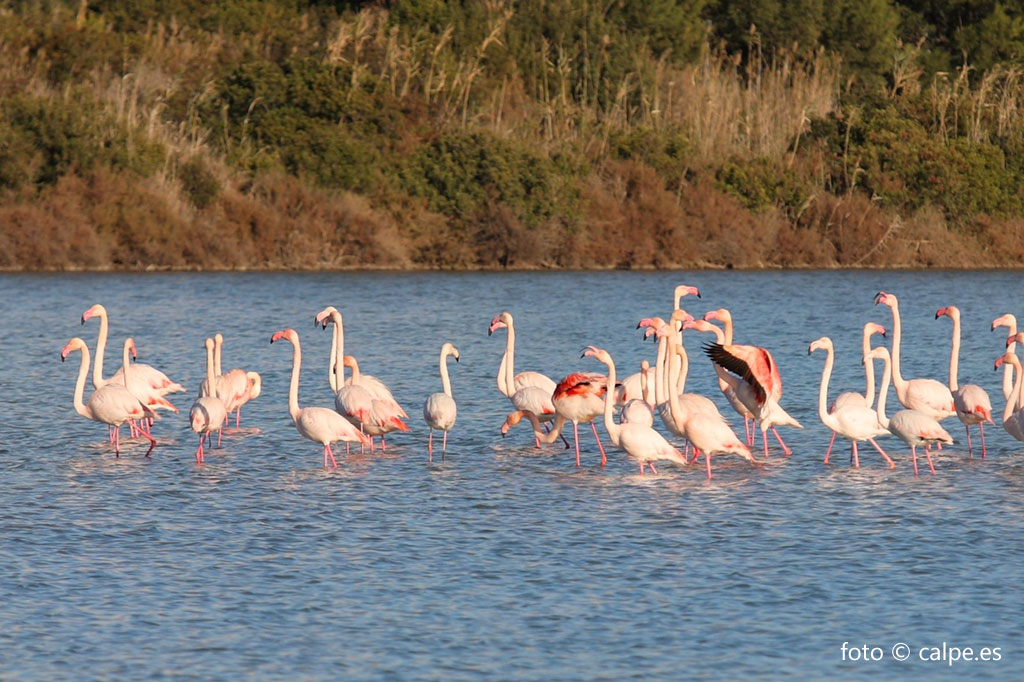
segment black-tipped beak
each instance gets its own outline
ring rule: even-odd
[[[81,318],[81,323],[83,326],[86,322],[87,321],[84,315]]]
[[[699,290],[697,290],[696,293],[696,295],[699,299],[702,298],[701,294]]]
[[[61,361],[62,363],[65,362],[66,358],[62,351],[61,356]]]
[[[457,363],[459,362],[459,356],[455,355],[457,356],[454,356]]]
[[[641,324],[639,321],[636,326],[636,329],[640,329],[641,328]]]

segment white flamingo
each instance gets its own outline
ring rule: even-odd
[[[338,467],[331,448],[331,443],[341,441],[349,443],[356,442],[366,445],[369,439],[347,420],[334,410],[321,407],[308,407],[303,409],[299,407],[298,392],[301,363],[301,349],[299,337],[295,330],[288,328],[274,333],[271,339],[271,344],[283,338],[293,344],[293,363],[289,393],[289,413],[299,433],[306,438],[324,446],[324,466],[328,467],[328,458],[334,467]]]
[[[954,306],[948,306],[939,309],[936,313],[936,319],[943,316],[949,317],[953,322],[952,343],[949,367],[949,389],[953,396],[954,404],[957,416],[964,425],[970,455],[973,456],[973,447],[970,434],[970,425],[977,424],[979,428],[982,446],[982,459],[987,456],[984,431],[984,422],[994,423],[992,419],[992,405],[987,392],[981,387],[975,384],[958,385],[958,365],[961,335],[960,309]]]
[[[74,407],[77,413],[91,420],[104,423],[113,428],[115,455],[119,456],[119,426],[130,420],[138,420],[155,416],[153,411],[148,408],[122,385],[112,383],[93,390],[87,404],[83,401],[84,389],[89,369],[90,357],[88,347],[80,337],[74,337],[63,348],[61,354],[62,363],[75,349],[81,351],[82,357],[73,400]],[[149,454],[155,445],[155,441],[148,433],[141,433],[150,441]],[[134,345],[132,339],[127,339],[125,346]],[[126,367],[127,377],[131,377],[131,371]]]
[[[1009,365],[1017,371],[1017,377],[1015,383],[1006,399],[1002,420],[1004,430],[1018,441],[1024,441],[1024,419],[1022,419],[1022,385],[1024,385],[1024,376],[1021,372],[1021,364],[1014,351],[1008,349],[1004,355],[996,359],[995,364],[996,370],[1002,365]]]
[[[878,436],[888,434],[890,430],[880,425],[876,412],[865,404],[850,400],[841,405],[837,404],[831,411],[827,409],[827,400],[828,386],[834,363],[834,349],[832,339],[823,337],[810,344],[808,351],[809,356],[815,350],[826,350],[826,357],[819,390],[818,413],[822,423],[835,433],[851,441],[851,452],[854,469],[859,467],[858,441],[866,440],[881,453],[891,469],[895,463],[874,439]]]
[[[507,329],[507,337],[506,346],[498,372],[496,381],[499,391],[507,397],[511,397],[518,390],[526,386],[535,386],[545,390],[549,396],[554,393],[556,382],[542,373],[531,371],[514,373],[515,336],[514,320],[512,314],[506,311],[494,317],[489,325],[488,332],[489,336],[499,329]],[[510,372],[513,377],[513,387],[510,388],[506,376]]]
[[[213,430],[218,430],[218,447],[220,446],[221,434],[228,413],[223,400],[215,395],[209,394],[203,394],[201,390],[199,395],[191,407],[189,414],[191,429],[199,435],[199,444],[195,455],[197,464],[205,462],[204,441]],[[215,343],[213,339],[207,338],[205,342],[206,358],[206,386],[216,386],[215,363]]]
[[[846,392],[840,393],[829,407],[829,412],[850,404],[859,405],[871,408],[873,404],[875,395],[874,361],[867,358],[871,348],[871,337],[876,333],[885,336],[885,330],[883,326],[873,322],[869,322],[864,325],[862,332],[862,364],[865,369],[866,390],[863,394],[856,392]],[[823,462],[828,464],[831,451],[833,447],[837,432],[834,430]]]
[[[429,428],[428,449],[432,461],[433,443],[433,430],[437,429],[443,431],[443,443],[442,452],[446,452],[447,435],[455,423],[457,416],[457,406],[453,397],[447,364],[447,359],[450,355],[459,361],[459,351],[450,342],[442,344],[439,363],[443,392],[433,393],[426,400],[423,407],[423,417]]]
[[[1005,314],[991,321],[991,330],[994,331],[1001,326],[1006,326],[1008,329],[1008,337],[1016,338],[1017,332],[1017,322],[1016,317],[1012,314]],[[1005,400],[1009,398],[1014,386],[1013,373],[1013,364],[1005,363],[1002,381],[1002,392]],[[1016,342],[1014,339],[1007,347],[1008,352],[1015,353],[1016,347]]]
[[[925,453],[931,473],[936,474],[928,447],[933,443],[944,443],[951,444],[953,440],[949,433],[944,430],[937,420],[925,413],[917,410],[907,409],[896,412],[891,419],[886,417],[885,410],[886,396],[893,372],[889,351],[884,347],[878,347],[872,350],[871,357],[882,360],[884,364],[883,379],[876,408],[876,414],[878,423],[912,447],[912,459],[915,477],[918,473],[916,446],[925,445]]]

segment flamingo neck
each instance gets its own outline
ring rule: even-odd
[[[361,378],[361,373],[359,368],[358,361],[352,356],[351,363],[351,372],[352,374],[350,384],[358,384]],[[340,383],[344,383],[343,381]]]
[[[94,418],[90,409],[83,401],[84,389],[88,375],[88,371],[90,360],[89,350],[83,343],[81,349],[82,354],[79,372],[77,379],[73,401],[74,408],[77,413],[87,418],[92,419]]]
[[[614,397],[616,381],[616,371],[614,362],[609,355],[608,359],[605,363],[608,368],[607,386],[605,398],[604,417],[605,426],[611,440],[614,445],[619,446],[621,426],[615,423],[613,418],[614,408]]]
[[[293,367],[290,381],[289,396],[289,413],[295,423],[298,423],[301,411],[299,405],[298,393],[301,362],[301,350],[300,343],[297,337],[292,340],[293,348]]]
[[[837,431],[838,420],[834,415],[829,413],[827,407],[827,398],[828,388],[832,371],[834,366],[834,349],[831,347],[826,347],[826,357],[822,373],[821,382],[819,387],[818,406],[818,414],[823,424],[834,431]]]
[[[666,399],[666,391],[667,379],[665,374],[666,370],[667,350],[667,338],[661,337],[658,341],[658,348],[655,369],[655,404],[660,405],[664,403]]]
[[[1014,354],[1010,362],[1012,366],[1017,372],[1017,378],[1009,397],[1007,398],[1003,416],[1004,422],[1011,418],[1021,407],[1020,403],[1021,399],[1022,387],[1024,387],[1024,374],[1022,374],[1021,364]]]
[[[1014,369],[1012,364],[1005,364],[1004,369],[1002,383],[1002,390],[1005,399],[1009,400],[1014,388]],[[1016,319],[1013,315],[1009,316],[1009,322],[1006,326],[1009,328],[1009,336],[1016,337],[1017,331],[1017,326]],[[1015,355],[1016,341],[1012,341],[1005,350]]]
[[[222,374],[221,356],[223,340],[218,335],[214,340],[214,371],[217,376]]]
[[[497,386],[502,395],[508,397],[512,397],[508,394],[507,387],[506,367],[507,361],[507,350],[503,352],[496,379]]]
[[[332,339],[332,345],[329,372],[329,377],[332,389],[336,394],[344,385],[344,339],[343,320],[340,312],[334,311],[330,315],[332,321],[335,327]]]
[[[730,383],[726,380],[727,372],[717,364],[713,363],[714,368],[718,379],[718,384],[721,391],[724,392],[731,388]],[[724,331],[716,325],[709,324],[710,328],[716,339],[716,342],[720,345],[726,345],[727,342]]]
[[[676,352],[680,359],[680,366],[674,382],[675,392],[680,395],[684,392],[688,374],[688,356],[682,341],[682,330],[680,329],[678,333],[679,335],[678,343],[676,345]]]
[[[891,306],[893,318],[893,331],[892,348],[890,364],[891,370],[891,381],[896,390],[898,396],[902,402],[905,397],[907,386],[901,374],[900,365],[901,325],[901,318],[897,302]]]
[[[108,382],[103,377],[103,361],[108,334],[108,317],[104,308],[98,314],[100,321],[100,327],[97,340],[95,364],[93,370],[93,384],[95,389],[100,388]]]
[[[889,356],[882,357],[883,363],[883,376],[882,383],[880,388],[876,410],[877,419],[882,428],[889,429],[889,421],[885,411],[886,398],[892,375],[892,366]]]
[[[130,344],[126,341],[123,348],[122,364],[123,368],[123,379],[125,388],[128,388],[129,384],[129,377],[131,361],[130,354]]]
[[[507,336],[504,369],[505,367],[505,394],[510,397],[515,394],[514,369],[515,337],[514,322],[510,319],[507,328]]]
[[[959,316],[951,316],[953,322],[952,343],[949,365],[949,378],[948,382],[950,391],[955,393],[958,389],[958,361],[961,342],[961,328]]]
[[[215,366],[215,349],[211,346],[207,346],[206,351],[206,375],[210,396],[215,396],[216,392],[214,388],[216,379]]]
[[[724,345],[731,345],[733,342],[733,322],[730,314],[723,319],[724,329]]]
[[[652,398],[648,378],[648,372],[646,368],[642,367],[641,368],[640,376],[641,392],[642,399],[649,404],[652,404]]]
[[[446,359],[449,354],[446,349],[441,352],[440,359],[440,372],[442,383],[444,393],[450,397],[452,397],[451,387],[448,369]]]
[[[670,410],[670,414],[678,431],[685,432],[685,423],[689,415],[683,407],[679,397],[680,391],[669,391],[668,401]],[[669,360],[670,375],[680,371],[681,359],[685,351],[680,352],[681,344],[672,350],[674,350],[673,356]]]
[[[870,343],[871,333],[869,329],[865,328],[862,339],[862,359],[865,369],[866,388],[865,395],[866,405],[870,408],[873,404],[875,397],[875,388],[874,359],[866,357],[871,353]]]

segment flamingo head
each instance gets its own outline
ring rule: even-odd
[[[260,395],[262,383],[261,376],[259,373],[252,371],[247,371],[246,375],[249,382],[249,399],[254,399]]]
[[[95,304],[83,313],[81,319],[81,323],[83,324],[92,317],[98,315],[104,316],[106,313],[105,307],[99,304]]]
[[[703,319],[684,322],[682,328],[683,330],[692,329],[702,332],[708,332],[713,331],[713,325]]]
[[[598,360],[607,364],[611,364],[611,360],[610,356],[606,350],[593,346],[588,346],[581,352],[581,357],[593,357]]]
[[[138,355],[135,343],[133,338],[128,338],[125,342],[126,347],[132,355],[132,361],[137,360],[137,355]]]
[[[815,350],[829,350],[833,348],[833,343],[829,337],[821,337],[810,344],[808,350],[808,356]]]
[[[270,342],[273,343],[281,339],[285,339],[294,344],[298,341],[298,337],[297,333],[294,329],[288,328],[274,333]]]
[[[645,372],[649,371],[651,366],[649,361],[645,359],[641,363],[641,369],[644,373]]]
[[[883,346],[879,346],[872,349],[868,354],[864,356],[862,363],[865,363],[869,360],[873,360],[875,359],[887,361],[891,358],[888,349]]]
[[[689,321],[693,321],[696,319],[693,316],[681,308],[676,308],[678,309],[674,310],[670,318],[670,322],[680,322],[684,323]]]
[[[648,338],[657,334],[657,330],[652,326],[645,329],[643,337],[645,340]]]
[[[894,309],[898,304],[898,300],[895,295],[883,291],[879,291],[874,298],[875,305],[884,304]]]
[[[1006,341],[1006,347],[1008,347],[1015,343],[1020,342],[1024,342],[1024,332],[1019,332],[1016,334],[1009,335]]]
[[[453,356],[457,363],[460,357],[458,349],[452,344],[446,342],[442,347],[441,354]]]
[[[674,291],[674,297],[676,301],[685,296],[690,295],[694,295],[701,299],[701,294],[698,288],[694,286],[682,285],[678,285]]]
[[[215,342],[213,338],[206,338],[204,343],[204,347],[207,351],[212,352],[215,346]]]
[[[870,322],[865,325],[864,331],[868,338],[874,334],[879,334],[885,337],[886,335],[886,331],[884,326],[880,324]]]
[[[86,347],[85,343],[80,337],[74,337],[64,346],[61,352],[61,358],[62,362],[66,360],[67,356],[72,352],[76,350],[80,350]]]
[[[508,328],[513,322],[512,315],[507,311],[493,317],[488,329],[488,334],[489,336],[499,329]]]
[[[1017,325],[1016,319],[1013,314],[1005,314],[993,320],[991,326],[991,330],[993,331],[1000,326],[1006,326],[1015,330]]]
[[[706,312],[703,319],[706,321],[719,320],[723,322],[727,322],[731,321],[731,313],[726,309],[722,308],[722,309],[713,310]]]
[[[939,317],[946,316],[953,320],[959,319],[960,315],[959,309],[955,306],[948,306],[938,309],[935,315],[935,319],[938,319]]]
[[[509,414],[501,427],[502,436],[505,437],[509,429],[519,423],[523,419],[524,413],[521,411],[516,411]]]
[[[343,356],[343,366],[345,367],[352,368],[358,370],[358,363],[354,356],[348,355]]]
[[[673,329],[669,324],[664,324],[657,329],[655,333],[658,339],[667,337],[673,333]]]
[[[1003,355],[995,359],[994,368],[996,370],[1005,364],[1011,363],[1015,357],[1014,353],[1008,352]]]
[[[340,320],[340,313],[332,306],[328,306],[317,314],[315,317],[314,326],[320,325],[325,330],[327,326],[333,319],[333,314],[337,313]]]

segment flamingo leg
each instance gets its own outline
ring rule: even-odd
[[[218,435],[217,448],[220,449],[221,447],[223,427],[222,427],[218,429]]]
[[[653,461],[648,463],[651,470],[653,474],[657,475],[659,473],[658,472]]]
[[[380,439],[382,452],[386,452],[386,442],[384,434],[381,434]]]
[[[574,434],[574,438],[576,454],[576,465],[578,468],[581,466],[580,459],[580,451],[578,437],[578,425],[574,420],[573,424]],[[641,463],[641,474],[643,471],[643,466]]]
[[[237,407],[236,418],[236,429],[240,429],[240,421],[241,407]]]
[[[926,449],[926,456],[929,467],[932,474],[934,476],[936,472],[933,463],[930,453]]]
[[[710,451],[705,451],[704,455],[706,466],[707,479],[709,482],[712,478],[711,459],[711,455]]]
[[[973,448],[970,433],[969,425],[965,424],[966,437],[969,449],[969,457],[973,457]]]
[[[443,435],[443,445],[442,452],[445,453],[446,451],[446,445],[448,432],[444,430]]]
[[[774,425],[771,430],[777,440],[782,448],[785,455],[790,456],[793,452],[788,448],[779,435]]]
[[[982,447],[982,459],[986,458],[986,451],[984,431],[984,424],[982,421],[979,425]]]
[[[428,446],[428,452],[430,453],[430,457],[429,461],[432,461],[432,455],[433,447],[432,442],[433,436],[433,432],[432,428],[429,429]]]
[[[746,444],[749,446],[753,446],[754,442],[754,432],[749,417],[744,416],[744,421],[746,440]]]
[[[605,467],[607,459],[606,454],[597,431],[595,423],[591,420],[591,425],[599,450],[601,454],[601,467]],[[653,464],[650,465],[653,471]]]
[[[763,446],[764,458],[767,460],[769,456],[768,449],[768,443],[765,430],[762,428],[762,436]]]
[[[852,446],[853,468],[859,468],[859,459],[858,446],[856,441],[851,441]]]
[[[697,461],[697,460],[701,453],[700,452],[695,446],[694,449],[694,453],[693,458],[687,461],[687,464],[692,464]]]
[[[337,468],[337,464],[331,448],[330,443],[326,443],[324,447],[325,447],[325,454],[324,465],[326,469],[329,456],[331,464],[334,468]]]
[[[199,445],[195,455],[197,464],[204,462],[204,452],[203,448],[204,440],[204,434],[200,434]]]
[[[912,446],[912,460],[914,471],[915,478],[919,475],[917,461],[916,446]]]
[[[119,430],[118,428],[115,432],[115,438],[114,442],[115,448],[115,456],[119,458]]]
[[[876,448],[887,462],[891,470],[895,465],[893,460],[889,456],[877,443],[873,438],[869,438],[868,441],[870,443]]]
[[[644,474],[645,463],[642,461],[640,461],[640,475],[643,476]]]
[[[836,432],[833,431],[833,433],[827,450],[825,455],[824,462],[826,464],[828,464],[831,451],[833,447],[836,437]]]

